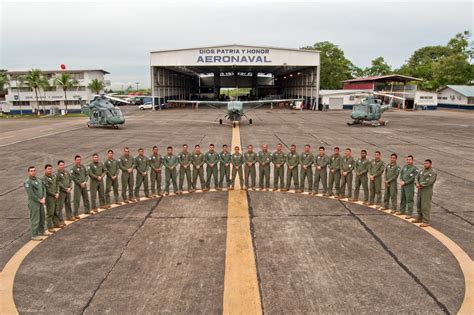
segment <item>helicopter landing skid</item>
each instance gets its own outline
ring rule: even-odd
[[[367,121],[355,120],[351,122],[348,122],[347,125],[351,126],[355,125],[370,126],[375,127],[382,126],[386,126],[388,123],[389,122],[384,120],[374,121]]]

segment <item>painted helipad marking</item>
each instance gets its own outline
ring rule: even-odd
[[[230,190],[228,196],[228,214],[227,225],[226,248],[225,270],[224,285],[223,314],[262,314],[262,310],[254,250],[251,235],[247,195],[246,191],[240,190],[239,180],[236,178],[234,190]],[[232,133],[232,149],[236,146],[241,147],[239,124],[237,124]]]
[[[246,192],[240,190],[239,180],[235,180],[235,190],[229,192],[228,224],[227,228],[226,261],[224,291],[224,314],[262,314],[261,300],[259,293],[255,259],[250,234],[250,219],[248,213],[248,204]],[[348,202],[377,210],[384,213],[392,215],[400,219],[417,226],[430,234],[438,240],[451,252],[458,262],[464,277],[465,283],[464,299],[457,314],[464,315],[474,314],[474,262],[461,247],[441,232],[431,227],[422,228],[417,224],[412,223],[402,216],[395,215],[386,210],[381,210],[375,206],[368,206],[359,201],[353,202],[344,199],[340,201]],[[13,295],[13,286],[16,273],[24,259],[41,242],[35,241],[29,241],[9,260],[0,274],[0,315],[18,314]],[[316,197],[338,200],[333,197],[327,197],[317,193]],[[80,214],[81,219],[90,216],[89,214]],[[110,209],[115,208],[126,204],[117,205],[113,204]],[[240,133],[236,136],[240,148]],[[77,221],[66,221],[67,226]],[[149,200],[152,198],[140,198],[140,201]],[[281,193],[295,193],[294,189],[290,191]],[[100,213],[109,209],[99,209]],[[202,189],[195,192],[202,193]],[[170,197],[177,194],[170,193]],[[217,191],[211,188],[210,192]],[[305,191],[303,195],[309,195]]]

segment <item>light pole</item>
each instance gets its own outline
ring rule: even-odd
[[[135,82],[136,86],[136,90],[138,93],[138,90],[139,82]]]

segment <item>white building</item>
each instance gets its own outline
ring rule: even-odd
[[[462,85],[448,85],[438,90],[437,98],[439,107],[447,108],[464,109],[474,109],[474,86]]]
[[[104,80],[104,76],[109,72],[99,69],[92,69],[90,70],[42,70],[42,72],[49,82],[50,87],[43,89],[38,89],[38,102],[34,90],[20,83],[20,78],[28,73],[28,71],[8,71],[7,73],[10,83],[5,98],[7,105],[2,106],[2,111],[6,113],[17,114],[21,112],[25,114],[37,112],[44,109],[47,113],[52,108],[65,109],[66,104],[69,113],[74,112],[80,112],[81,108],[80,101],[87,102],[94,98],[95,92],[91,91],[87,86],[95,79],[103,81],[106,86],[111,84],[109,81]],[[65,97],[63,89],[59,86],[55,86],[55,78],[62,73],[67,73],[71,75],[71,78],[78,81],[78,85],[70,90],[66,92],[67,100]]]

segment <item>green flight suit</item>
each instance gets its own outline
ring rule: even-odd
[[[302,193],[304,190],[306,178],[307,178],[308,184],[308,192],[312,194],[313,188],[313,171],[312,166],[314,162],[314,155],[311,153],[307,153],[303,152],[300,156],[300,165],[301,163],[300,178],[301,182],[300,183],[300,189]]]
[[[352,198],[352,192],[353,172],[352,174],[355,164],[354,159],[351,157],[345,158],[347,157],[342,157],[341,160],[341,166],[340,164],[341,172],[341,180],[340,184],[341,188],[341,197],[345,197]],[[344,176],[344,172],[347,172],[347,175]],[[345,194],[346,190],[346,186],[347,188],[347,195]]]
[[[115,203],[119,203],[118,177],[120,169],[119,165],[119,161],[115,159],[108,159],[104,162],[104,166],[106,174],[105,183],[105,204],[110,205],[111,203],[110,194],[113,189]],[[113,177],[117,177],[114,180]]]
[[[384,207],[388,209],[397,210],[397,195],[398,189],[397,184],[398,184],[397,180],[400,172],[400,167],[396,164],[390,164],[392,163],[386,165],[385,170],[385,181],[388,182],[388,188],[385,183],[384,203]],[[391,202],[391,208],[389,207]]]
[[[342,157],[338,154],[338,155],[333,154],[330,158],[329,163],[329,184],[328,191],[330,196],[334,195],[333,194],[333,187],[335,188],[336,196],[340,196],[340,184],[341,172],[340,168],[341,162]]]
[[[44,198],[46,194],[46,190],[43,184],[43,182],[35,177],[30,176],[24,183],[24,187],[28,197],[28,206],[30,213],[29,213],[31,233],[33,238],[40,235],[44,233],[44,228],[45,216],[44,205],[40,203],[40,199]]]
[[[371,162],[369,170],[369,177],[373,175],[374,179],[369,181],[370,192],[369,199],[369,203],[372,204],[381,205],[382,199],[382,175],[384,171],[384,163],[382,160],[376,161],[374,158]]]
[[[87,183],[88,175],[86,167],[83,165],[78,166],[72,165],[70,172],[71,178],[74,183],[73,209],[73,215],[78,217],[80,204],[81,197],[82,197],[84,208],[84,213],[89,214],[90,212],[90,206],[88,193],[87,188]],[[84,188],[81,187],[81,184],[85,184]]]
[[[51,230],[55,225],[59,224],[63,220],[58,218],[57,211],[57,202],[56,195],[59,194],[59,188],[54,174],[50,175],[52,176],[44,175],[42,179],[43,184],[46,191],[45,199],[46,203],[45,202],[46,210],[46,227]]]
[[[192,156],[193,172],[192,170],[193,178],[193,189],[197,189],[197,181],[198,175],[200,180],[201,188],[202,190],[206,188],[204,177],[204,167],[205,159],[204,154],[200,153],[199,154],[195,153],[194,152]]]
[[[286,189],[289,190],[291,186],[291,182],[292,180],[295,188],[295,191],[299,191],[299,184],[298,167],[300,160],[299,154],[297,152],[291,153],[293,152],[290,152],[286,155],[287,171]]]
[[[417,216],[419,220],[426,224],[430,224],[431,212],[431,204],[433,192],[433,188],[437,178],[437,174],[432,168],[426,169],[425,168],[420,171],[416,177],[416,184],[421,185],[421,188],[418,188],[417,195]]]
[[[257,161],[257,154],[254,152],[246,152],[243,154],[244,166],[244,178],[245,186],[248,190],[250,188],[254,189],[255,188],[256,178],[256,167],[255,165]]]
[[[259,165],[259,188],[261,189],[266,188],[264,189],[269,189],[270,187],[270,174],[271,168],[270,164],[272,160],[272,155],[270,151],[264,152],[262,151],[258,153],[257,158]]]
[[[161,195],[162,176],[162,172],[161,170],[163,162],[163,159],[161,155],[157,154],[158,155],[151,155],[149,158],[150,172],[150,176],[151,192],[154,196],[156,194]]]
[[[368,183],[368,174],[370,166],[370,161],[366,158],[360,158],[355,161],[355,166],[354,170],[356,175],[355,180],[354,199],[358,200],[359,198],[360,187],[362,184],[362,186],[364,193],[364,202],[368,202],[369,198]]]
[[[135,163],[135,169],[137,170],[136,175],[136,179],[135,188],[134,192],[135,198],[139,198],[140,190],[142,184],[143,182],[145,197],[149,197],[148,177],[149,165],[149,159],[145,156],[141,156],[139,155],[135,157],[134,165]]]
[[[230,164],[231,166],[231,158],[232,156],[230,152],[224,152],[222,151],[219,155],[219,159],[220,163],[219,168],[220,172],[219,181],[219,187],[223,189],[223,184],[224,176],[226,181],[227,187],[228,189],[231,185],[231,172],[230,174],[231,169]]]
[[[410,166],[406,165],[400,170],[400,180],[404,182],[404,186],[401,186],[401,191],[400,212],[407,215],[411,216],[413,212],[414,203],[415,181],[416,177],[418,173],[418,169],[414,165]]]
[[[232,168],[232,187],[235,187],[235,183],[236,175],[238,174],[241,189],[243,187],[244,179],[242,173],[242,166],[244,162],[243,157],[243,156],[240,152],[238,153],[234,153],[232,154],[231,163],[233,167]]]
[[[59,197],[57,205],[57,209],[58,213],[62,218],[62,211],[65,207],[65,215],[67,219],[71,219],[72,215],[71,201],[72,181],[70,175],[70,173],[65,170],[61,172],[59,169],[56,173],[56,178],[59,188]],[[71,190],[68,192],[69,187]]]
[[[327,194],[328,190],[327,189],[327,167],[330,162],[330,158],[326,155],[320,156],[319,154],[315,157],[314,162],[315,166],[316,166],[315,170],[314,183],[314,192],[317,193],[319,192],[319,182],[321,182],[323,190],[323,194]]]
[[[282,151],[275,151],[272,155],[272,161],[274,165],[274,189],[284,189],[285,187],[284,178],[284,174],[286,159],[286,154]]]
[[[134,159],[131,155],[126,156],[124,155],[119,158],[119,167],[121,171],[121,180],[122,198],[124,201],[133,199],[133,195],[134,179],[133,175],[134,163]],[[130,174],[128,171],[128,168],[132,170]],[[128,191],[128,199],[127,196],[127,189]]]
[[[98,193],[99,197],[99,204],[102,208],[105,204],[104,188],[105,176],[106,173],[104,165],[101,161],[97,163],[92,163],[88,165],[88,173],[90,180],[90,196],[92,209],[97,209],[96,200]],[[99,179],[100,176],[100,181]]]
[[[183,190],[184,179],[186,176],[187,183],[187,187],[188,191],[192,190],[193,189],[192,182],[191,167],[192,159],[192,154],[188,152],[182,152],[177,155],[180,167],[179,170],[179,191]]]
[[[163,159],[163,164],[165,168],[165,193],[169,193],[170,180],[171,181],[172,181],[174,193],[178,192],[177,179],[177,171],[176,169],[179,163],[179,162],[178,158],[174,155],[169,155],[167,154]]]
[[[210,190],[211,178],[212,176],[213,178],[214,184],[214,188],[218,188],[219,181],[218,176],[218,166],[220,158],[219,157],[219,153],[215,152],[210,152],[210,151],[205,154],[206,168],[207,177],[206,182],[206,188]]]

